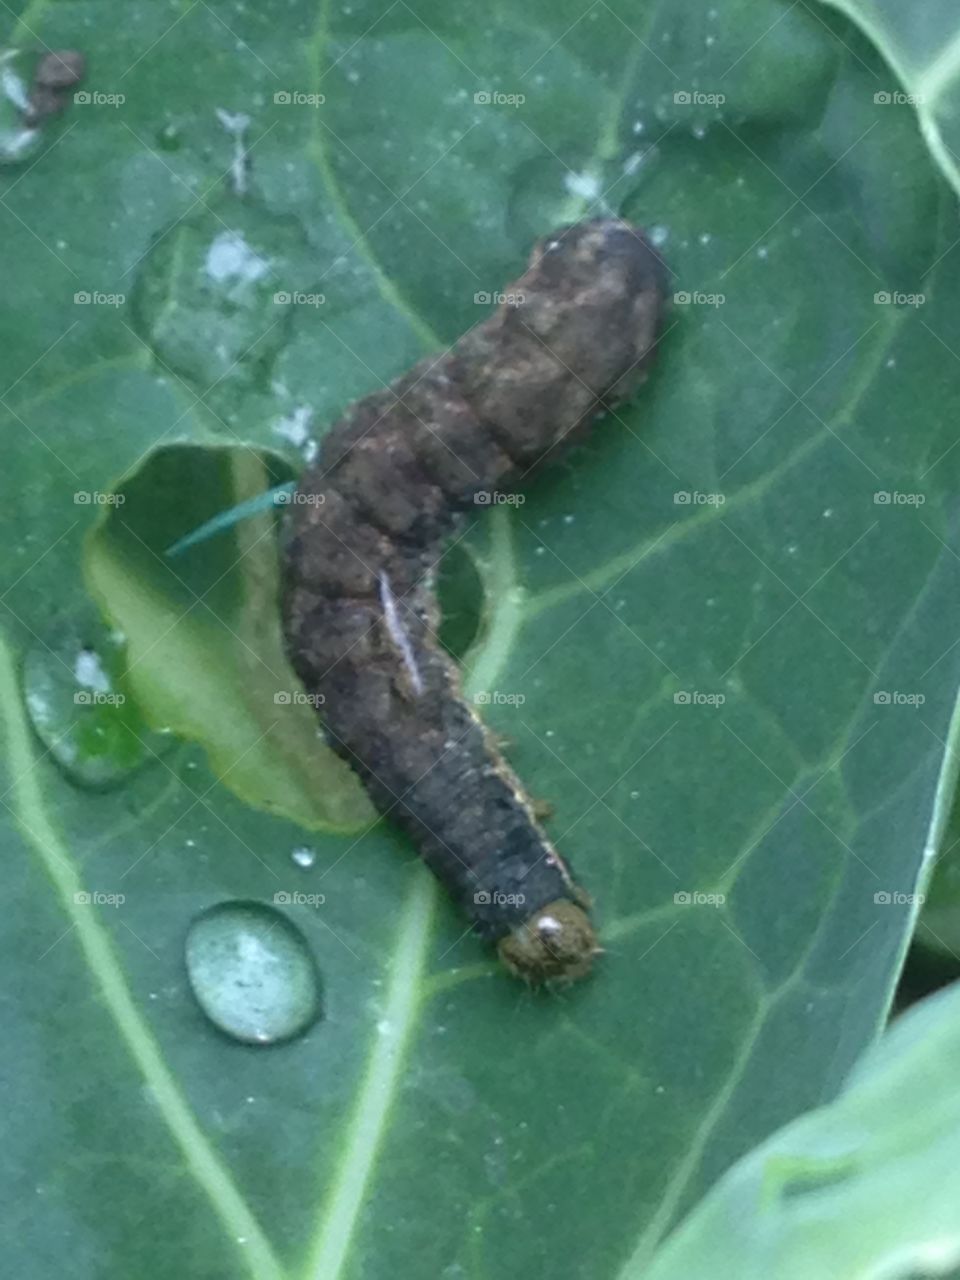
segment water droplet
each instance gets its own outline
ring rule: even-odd
[[[78,619],[51,627],[51,640],[29,649],[23,664],[23,688],[26,708],[33,727],[51,756],[73,783],[104,789],[121,783],[146,763],[157,760],[174,745],[173,735],[151,731],[124,690],[125,655],[122,639],[108,630],[92,608],[81,623]]]
[[[652,243],[656,247],[660,247],[664,245],[669,237],[669,229],[661,224],[658,224],[650,228],[649,237]]]
[[[316,851],[308,846],[299,846],[292,851],[291,856],[292,861],[298,866],[302,868],[309,868],[314,865],[316,858]]]
[[[146,260],[133,297],[133,315],[142,336],[166,367],[206,388],[216,386],[214,410],[225,418],[231,410],[231,394],[254,387],[269,388],[271,381],[271,364],[307,311],[313,317],[325,295],[318,281],[321,270],[299,227],[231,197],[223,197],[217,205],[182,220],[158,237]],[[311,306],[298,306],[298,299],[312,299]]]
[[[0,54],[0,166],[20,163],[39,151],[44,142],[48,142],[40,128],[26,126],[24,113],[29,109],[28,87],[32,76],[35,57],[18,50],[7,50]]]
[[[302,932],[276,909],[259,903],[235,901],[217,905],[202,913],[191,925],[186,939],[185,956],[190,985],[201,1008],[215,1026],[244,1043],[264,1045],[286,1040],[303,1032],[320,1015],[320,980],[314,959]]]
[[[168,122],[157,131],[156,138],[157,145],[161,150],[170,151],[179,150],[182,141],[180,129],[172,122]]]
[[[297,448],[302,448],[310,442],[310,428],[314,415],[314,411],[310,405],[298,405],[290,413],[275,420],[271,428],[278,436],[287,440]]]
[[[580,173],[568,172],[564,178],[564,186],[569,193],[585,201],[592,202],[598,198],[601,192],[600,181],[594,173],[585,171]]]
[[[9,126],[0,122],[0,166],[21,163],[40,151],[43,140],[43,136],[40,130],[35,128],[27,128],[22,125]]]

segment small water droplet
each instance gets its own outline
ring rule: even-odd
[[[157,131],[156,138],[157,145],[161,150],[170,151],[179,150],[182,141],[180,129],[173,122],[168,122]]]
[[[316,851],[308,846],[297,846],[291,853],[291,858],[294,863],[301,868],[308,868],[314,865],[316,858]]]
[[[40,150],[42,145],[49,144],[42,129],[25,125],[25,114],[29,107],[28,86],[32,78],[35,55],[31,56],[20,50],[7,50],[0,54],[0,166],[21,163]]]
[[[601,193],[601,189],[599,179],[595,174],[588,171],[578,172],[568,172],[564,178],[564,186],[569,193],[586,201],[595,201]]]
[[[652,243],[656,247],[660,247],[665,244],[669,237],[669,229],[660,223],[650,228],[649,237]]]
[[[44,140],[43,135],[39,129],[20,126],[7,127],[0,124],[0,166],[12,165],[21,163],[40,151]]]
[[[218,904],[199,915],[190,926],[184,949],[189,982],[201,1009],[215,1026],[244,1043],[264,1045],[286,1040],[303,1032],[320,1015],[320,981],[314,958],[301,931],[276,909],[256,902],[237,901]]]

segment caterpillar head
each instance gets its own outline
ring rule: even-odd
[[[586,976],[590,970],[593,958],[600,950],[591,922],[583,909],[568,899],[559,899],[544,906],[500,941],[498,949],[501,958],[510,971],[535,987],[549,982],[566,983]]]

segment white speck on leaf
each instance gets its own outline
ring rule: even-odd
[[[600,194],[600,186],[598,178],[593,174],[586,172],[581,173],[568,173],[564,179],[564,185],[569,192],[586,200],[595,200]]]
[[[218,283],[233,280],[251,283],[263,278],[269,269],[269,262],[255,251],[238,232],[227,230],[216,236],[208,249],[205,264],[206,273]]]

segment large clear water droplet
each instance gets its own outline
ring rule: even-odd
[[[251,388],[268,389],[272,362],[287,340],[302,299],[322,296],[322,286],[315,281],[323,272],[310,254],[301,228],[291,220],[273,217],[234,198],[223,198],[213,209],[205,208],[161,235],[147,257],[134,296],[133,314],[140,330],[164,366],[193,381],[204,395],[214,390],[214,408],[233,392]]]
[[[286,1040],[303,1032],[320,1014],[320,981],[314,958],[301,931],[276,909],[256,902],[235,901],[219,904],[201,914],[192,924],[187,935],[185,957],[191,988],[202,1010],[216,1027],[244,1043],[264,1045]]]
[[[83,786],[107,788],[123,783],[132,773],[166,753],[176,741],[172,735],[151,730],[124,689],[125,654],[122,638],[108,631],[100,617],[91,611],[83,622],[60,623],[45,644],[38,643],[26,655],[23,668],[23,689],[28,716],[49,754],[73,782]]]

